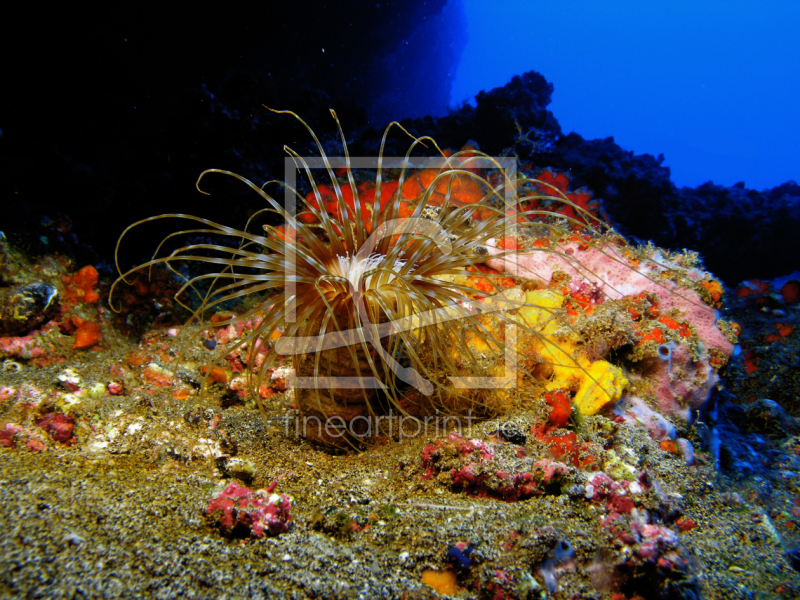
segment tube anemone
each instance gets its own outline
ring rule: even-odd
[[[200,298],[189,323],[228,301],[259,296],[258,302],[243,314],[205,326],[203,330],[245,322],[251,326],[216,358],[217,364],[237,349],[246,355],[249,393],[266,415],[259,388],[278,363],[292,360],[295,401],[302,416],[348,424],[358,417],[373,417],[391,408],[402,414],[426,415],[437,411],[491,417],[508,406],[509,390],[527,370],[505,368],[518,354],[510,342],[514,329],[519,340],[539,336],[539,330],[514,314],[524,303],[524,293],[502,293],[490,282],[499,275],[484,275],[490,286],[477,289],[467,281],[487,258],[487,246],[496,248],[503,238],[530,223],[521,217],[538,216],[537,231],[564,231],[566,221],[580,222],[585,231],[594,231],[583,211],[551,186],[553,194],[534,193],[523,200],[542,199],[572,206],[579,217],[567,218],[544,209],[513,214],[520,202],[516,195],[520,183],[496,168],[494,183],[477,174],[478,167],[499,166],[491,158],[474,151],[445,156],[431,138],[413,138],[395,186],[383,186],[383,150],[390,128],[402,126],[392,122],[384,133],[374,178],[374,200],[364,201],[362,173],[354,169],[337,117],[345,163],[344,176],[338,178],[316,135],[300,117],[288,111],[272,111],[291,115],[304,125],[316,143],[329,186],[320,186],[308,161],[286,146],[297,168],[305,172],[312,191],[306,198],[285,183],[272,182],[259,186],[235,173],[214,169],[201,173],[196,188],[211,174],[225,174],[246,183],[267,203],[238,230],[192,215],[166,214],[136,222],[123,232],[116,248],[131,229],[152,220],[174,218],[191,221],[192,225],[163,239],[151,260],[121,275],[113,288],[137,270],[163,264],[180,276],[179,267],[192,263],[211,267],[210,272],[187,276],[176,298],[193,289]],[[400,193],[408,176],[412,150],[431,145],[442,157],[425,191],[411,202]],[[239,240],[237,248],[218,242],[189,243],[162,257],[162,247],[189,236],[217,236]],[[349,438],[318,428],[307,436],[338,445],[359,436],[359,428],[349,429]],[[296,215],[266,190],[274,184],[306,208]],[[284,226],[264,225],[261,232],[251,231],[259,215],[272,212],[285,222]],[[479,201],[464,203],[453,190],[465,187],[478,192]]]

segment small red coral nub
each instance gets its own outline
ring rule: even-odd
[[[97,303],[99,299],[99,295],[92,289],[98,283],[98,273],[94,266],[87,265],[71,276],[66,276],[61,279],[67,289],[65,294],[67,301],[72,301],[78,303],[82,302],[92,304]]]
[[[75,333],[75,341],[73,345],[73,349],[84,349],[93,346],[99,342],[102,336],[101,328],[99,324],[91,321],[83,321],[78,327]]]
[[[562,389],[557,389],[544,393],[544,400],[552,407],[549,416],[549,422],[556,427],[562,427],[567,424],[572,413],[572,408],[568,393]]]
[[[51,437],[54,441],[69,444],[73,443],[75,440],[73,436],[74,418],[70,415],[59,413],[50,413],[37,421],[37,425],[45,431],[49,433]]]
[[[218,524],[225,533],[230,533],[238,526],[249,530],[254,537],[261,538],[265,533],[276,535],[287,532],[293,524],[290,510],[293,504],[292,498],[285,494],[273,494],[274,484],[269,489],[253,491],[233,481],[224,490],[212,498],[207,508],[207,512]]]

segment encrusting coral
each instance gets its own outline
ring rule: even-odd
[[[152,260],[123,274],[114,286],[143,269],[163,264],[186,281],[176,297],[180,301],[190,289],[199,295],[191,321],[198,321],[227,301],[259,296],[242,315],[218,316],[192,339],[206,332],[234,327],[230,342],[206,371],[209,378],[228,356],[242,356],[251,397],[263,408],[263,383],[290,362],[294,370],[288,377],[300,415],[319,424],[305,431],[308,437],[339,446],[376,433],[368,420],[392,411],[421,418],[436,413],[491,417],[555,389],[566,390],[579,413],[591,415],[621,399],[632,375],[602,359],[612,349],[637,346],[660,328],[648,322],[642,334],[629,310],[643,294],[659,307],[669,331],[672,323],[694,343],[691,361],[707,361],[706,383],[693,382],[690,387],[706,390],[732,345],[720,342],[712,315],[694,288],[709,277],[699,271],[691,276],[657,252],[633,252],[603,221],[599,206],[585,189],[568,193],[568,178],[547,170],[533,176],[530,167],[518,171],[470,146],[459,152],[441,151],[431,138],[414,138],[405,157],[392,162],[383,156],[383,146],[395,122],[386,128],[377,160],[368,170],[354,167],[337,117],[344,157],[329,159],[311,128],[291,111],[272,111],[293,116],[305,126],[320,151],[319,159],[305,158],[286,147],[298,170],[305,171],[310,192],[306,195],[278,181],[259,186],[234,173],[213,169],[202,173],[198,182],[216,172],[238,178],[268,203],[239,230],[189,215],[167,214],[134,223],[121,234],[155,219],[180,218],[197,224],[167,236],[157,248]],[[178,238],[199,235],[237,238],[238,248],[219,242],[190,243],[164,253]],[[287,202],[283,204],[265,190],[270,184],[283,188]],[[600,321],[613,313],[628,316],[620,326]],[[433,147],[437,158],[412,157],[412,151]],[[285,225],[261,224],[269,214],[277,215]],[[187,265],[212,267],[206,272],[186,269]],[[299,200],[304,208],[296,214],[290,207]],[[328,182],[317,182],[321,170]],[[640,353],[632,362],[650,357]]]

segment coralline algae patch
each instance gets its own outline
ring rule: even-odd
[[[505,459],[498,456],[498,444],[473,439],[467,440],[454,433],[448,437],[426,446],[422,453],[423,478],[442,477],[454,490],[462,491],[473,497],[486,497],[512,501],[517,501],[544,494],[547,490],[559,490],[568,483],[569,469],[564,465],[545,459],[535,461],[526,458],[524,451],[518,448],[511,448],[516,456]]]
[[[273,493],[275,482],[267,489],[253,491],[233,481],[211,499],[206,511],[219,525],[225,534],[232,534],[238,527],[259,538],[266,534],[277,535],[288,532],[293,523],[290,512],[294,501],[289,495]]]
[[[562,304],[569,314],[573,329],[584,334],[583,344],[601,357],[610,351],[622,351],[627,367],[626,374],[631,384],[627,400],[645,399],[658,412],[687,421],[694,417],[694,413],[707,399],[711,389],[718,379],[718,370],[726,364],[734,349],[735,337],[727,327],[720,328],[718,313],[710,304],[716,301],[705,292],[716,287],[710,275],[695,267],[691,255],[671,256],[655,248],[633,249],[608,241],[598,245],[590,245],[578,237],[561,241],[517,240],[516,245],[522,250],[510,258],[494,258],[487,261],[489,266],[507,274],[525,278],[560,291],[567,301]],[[526,251],[525,246],[547,246],[541,251]],[[490,248],[490,253],[499,254],[501,249]]]
[[[593,435],[580,434],[587,441],[569,446],[574,454],[565,454],[564,444],[557,441],[565,435],[553,424],[535,426],[527,436],[508,423],[490,432],[486,439],[468,438],[454,433],[426,445],[421,452],[416,473],[422,480],[467,497],[518,503],[537,498],[556,497],[569,498],[571,503],[587,503],[597,524],[598,533],[608,545],[608,549],[598,550],[584,566],[597,590],[605,592],[633,591],[644,593],[643,584],[665,591],[672,585],[695,586],[691,554],[681,542],[681,535],[698,527],[697,521],[686,515],[682,497],[664,493],[645,468],[641,468],[637,452],[621,446],[614,450],[604,448],[614,437],[614,427],[607,429],[599,417],[589,427],[598,427]],[[559,579],[575,568],[575,553],[568,539],[552,529],[553,541],[539,549],[538,555],[530,560],[537,578],[520,587],[525,574],[508,570],[496,571],[494,578],[488,579],[485,571],[469,568],[482,555],[464,543],[447,551],[450,567],[428,572],[423,581],[444,593],[455,585],[465,589],[505,590],[498,598],[527,598],[521,589],[546,589],[551,594],[560,590]],[[504,542],[504,549],[526,547],[526,532],[517,529]]]

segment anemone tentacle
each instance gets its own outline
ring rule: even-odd
[[[470,149],[447,156],[430,137],[416,138],[395,121],[384,130],[374,176],[374,205],[362,205],[359,185],[341,125],[333,110],[346,164],[341,182],[313,129],[292,111],[270,111],[293,116],[306,128],[318,149],[330,186],[320,185],[306,159],[287,146],[283,148],[306,177],[311,191],[306,198],[286,183],[271,181],[261,186],[236,173],[218,169],[205,170],[196,181],[199,192],[204,178],[217,173],[235,178],[253,189],[267,204],[251,216],[241,230],[188,214],[166,214],[139,221],[123,230],[114,256],[119,270],[118,251],[123,238],[132,230],[157,219],[178,218],[197,224],[165,236],[149,261],[121,274],[111,291],[140,269],[163,265],[184,280],[176,299],[189,309],[185,294],[192,290],[199,299],[189,322],[202,321],[205,314],[230,301],[259,295],[259,302],[243,313],[202,327],[195,337],[212,328],[256,319],[255,325],[214,360],[219,364],[232,349],[246,350],[249,393],[266,414],[259,390],[271,371],[290,355],[298,381],[313,381],[294,390],[303,413],[327,418],[334,414],[376,414],[388,405],[405,415],[412,406],[449,413],[473,408],[486,417],[498,412],[509,393],[490,389],[466,390],[452,384],[453,379],[493,377],[509,355],[520,359],[514,377],[537,378],[524,366],[531,356],[508,346],[502,336],[513,327],[525,339],[534,339],[577,369],[585,370],[577,360],[540,333],[548,321],[559,318],[559,309],[540,307],[543,323],[531,324],[517,314],[527,301],[504,294],[497,282],[503,273],[479,273],[492,289],[476,289],[465,280],[490,257],[512,259],[518,249],[500,249],[497,242],[509,234],[545,240],[534,252],[552,253],[575,268],[601,279],[555,241],[572,227],[581,229],[584,241],[620,264],[627,264],[605,242],[616,234],[554,185],[537,181],[537,193],[518,194],[532,181],[523,176],[511,178],[492,157]],[[415,148],[434,148],[442,159],[428,187],[414,200],[407,203],[402,194]],[[395,126],[412,139],[401,166],[395,190],[384,204],[384,150],[388,134]],[[303,219],[289,212],[266,188],[273,183],[304,204]],[[238,240],[238,248],[220,243],[187,243],[162,256],[163,249],[179,240],[200,235]],[[478,202],[465,203],[456,198],[455,188],[470,184],[483,195]],[[286,225],[264,225],[261,234],[250,231],[261,215],[276,214]],[[475,170],[476,165],[488,163],[501,178],[495,184]],[[184,276],[179,267],[192,264],[209,267],[210,272]],[[568,216],[538,207],[544,202],[571,208]],[[337,378],[359,383],[353,390],[340,387]],[[326,202],[327,189],[332,189],[333,201]]]

